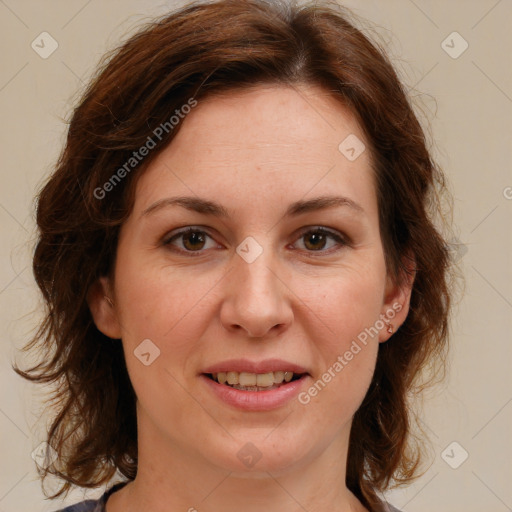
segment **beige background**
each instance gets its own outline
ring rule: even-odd
[[[423,422],[432,439],[432,465],[412,487],[389,493],[389,500],[405,512],[501,512],[512,510],[512,347],[512,187],[512,88],[511,37],[512,3],[508,0],[352,0],[343,3],[377,25],[417,103],[431,124],[438,159],[448,174],[455,199],[455,220],[458,232],[459,254],[466,280],[466,293],[454,316],[450,374],[444,386],[426,396]],[[34,233],[33,198],[38,186],[50,171],[64,139],[66,118],[80,89],[104,51],[151,16],[162,14],[175,3],[145,0],[59,0],[0,0],[0,37],[2,53],[0,76],[1,145],[2,149],[0,203],[0,323],[2,336],[0,372],[0,512],[56,511],[63,504],[44,500],[31,453],[42,441],[40,417],[41,396],[10,369],[16,348],[24,344],[37,322],[39,299],[31,273],[30,258]],[[60,46],[48,59],[42,59],[30,46],[42,31],[48,31]],[[455,30],[470,46],[457,58],[450,57],[440,45]],[[453,35],[447,41],[453,53],[462,48],[463,40]],[[84,491],[76,489],[64,503],[68,504],[83,499]],[[449,467],[460,461],[464,449],[470,456],[456,469]],[[104,488],[85,492],[93,498],[101,494]],[[449,448],[443,459],[442,452],[455,440],[458,444]]]

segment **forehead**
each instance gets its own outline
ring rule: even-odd
[[[373,182],[369,151],[365,149],[356,159],[347,158],[343,141],[359,141],[358,151],[367,146],[362,130],[351,111],[324,89],[313,86],[272,86],[257,86],[248,90],[229,92],[199,100],[197,106],[181,121],[183,125],[169,146],[163,150],[147,169],[137,187],[136,201],[139,211],[165,195],[194,194],[204,197],[209,194],[217,196],[222,193],[225,198],[241,196],[243,191],[253,191],[253,198],[282,200],[286,196],[301,198],[314,188],[314,193],[323,194],[336,187],[346,195],[351,193],[359,196],[359,202],[372,202]]]
[[[283,154],[287,146],[306,155],[318,149],[322,151],[329,149],[337,151],[339,142],[349,134],[358,134],[362,137],[361,130],[351,111],[327,91],[316,86],[290,86],[269,85],[253,87],[247,90],[237,90],[215,95],[199,101],[199,105],[186,117],[184,125],[174,142],[193,143],[194,139],[204,143],[209,150],[220,144],[226,149],[237,150]]]

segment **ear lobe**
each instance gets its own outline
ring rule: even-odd
[[[95,324],[100,332],[113,339],[121,339],[121,331],[115,308],[110,298],[110,287],[108,277],[100,277],[89,289],[87,295],[87,302]]]
[[[381,330],[379,336],[379,342],[385,342],[392,336],[405,321],[409,312],[411,294],[416,274],[416,266],[414,257],[409,251],[402,259],[404,268],[402,269],[400,277],[400,284],[396,283],[388,273],[382,314],[385,320],[387,326],[392,325],[393,332],[388,332],[387,328]]]

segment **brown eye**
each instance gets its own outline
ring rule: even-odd
[[[192,227],[189,227],[165,239],[162,245],[169,246],[173,251],[192,256],[200,256],[206,249],[218,247],[212,237],[203,230]],[[323,228],[315,228],[304,232],[300,235],[299,240],[304,240],[302,249],[310,253],[330,254],[332,249],[338,246],[346,246],[350,244],[341,236],[334,232],[329,231]],[[208,247],[208,239],[212,241]],[[331,244],[329,246],[329,240],[331,240]]]
[[[316,232],[310,232],[304,235],[305,242],[305,246],[309,249],[314,250],[323,249],[326,244],[327,237],[325,234]]]
[[[205,247],[209,238],[213,241],[213,238],[204,231],[191,227],[175,234],[163,242],[164,245],[169,246],[174,246],[178,245],[177,252],[194,253],[201,253],[203,249],[214,247],[216,245],[212,243],[211,247]],[[181,243],[175,244],[174,242],[181,239]]]
[[[309,252],[331,252],[329,251],[324,251],[328,243],[328,239],[334,240],[336,243],[326,248],[329,249],[337,245],[345,246],[348,245],[346,241],[340,235],[322,228],[315,228],[302,233],[299,238],[304,240],[304,247]]]
[[[189,250],[195,250],[203,248],[205,241],[205,237],[203,233],[199,232],[190,232],[183,235],[183,245]]]

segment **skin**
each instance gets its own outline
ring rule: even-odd
[[[302,365],[311,375],[302,390],[306,390],[349,349],[353,340],[396,304],[402,308],[392,320],[395,330],[406,319],[412,283],[397,287],[387,274],[379,229],[377,199],[369,148],[351,162],[337,148],[352,133],[370,147],[351,112],[321,89],[314,87],[263,86],[202,101],[187,115],[176,138],[150,165],[138,182],[133,212],[121,229],[113,279],[103,278],[90,291],[89,304],[97,327],[108,336],[122,339],[128,371],[138,398],[139,465],[136,479],[108,499],[106,512],[197,510],[202,511],[366,511],[344,484],[351,419],[365,396],[374,371],[379,344],[391,336],[384,327],[306,406],[295,399],[277,409],[265,412],[241,411],[220,401],[198,376],[204,367],[235,357],[259,361],[274,357]],[[199,197],[220,203],[231,215],[222,219],[176,206],[165,207],[143,216],[142,212],[160,199],[184,195]],[[344,205],[287,218],[282,216],[290,203],[326,195],[342,195],[361,205],[363,213]],[[160,356],[146,367],[133,353],[139,344],[148,337],[160,349]],[[264,250],[251,264],[241,258],[235,249],[250,235]],[[248,441],[261,452],[261,459],[249,469],[236,455]],[[321,226],[349,240],[346,246],[327,236],[323,241],[301,232]],[[180,236],[169,245],[164,245],[181,227],[192,226],[205,233],[203,242]],[[112,307],[103,296],[112,298]]]

